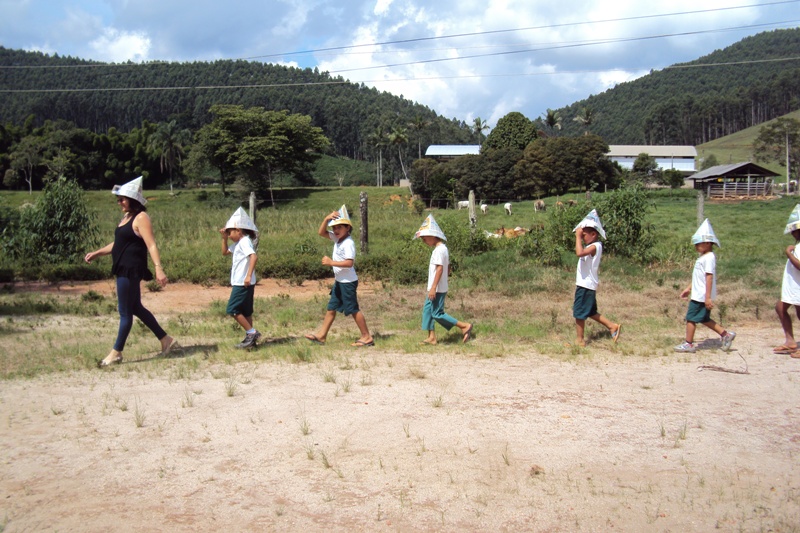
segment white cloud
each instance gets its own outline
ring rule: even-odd
[[[150,38],[143,32],[123,32],[113,28],[106,28],[100,36],[90,42],[90,46],[95,52],[94,58],[104,61],[113,62],[122,62],[129,61],[139,62],[148,60],[151,46]]]

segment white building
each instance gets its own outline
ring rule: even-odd
[[[695,173],[695,163],[697,152],[695,146],[677,146],[637,145],[609,145],[610,150],[608,154],[609,159],[618,163],[623,168],[630,170],[639,155],[645,153],[654,158],[660,170],[677,170],[687,174]]]

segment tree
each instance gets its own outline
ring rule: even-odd
[[[703,158],[700,170],[705,170],[714,166],[720,165],[719,164],[718,160],[715,154],[710,154],[704,158]]]
[[[798,169],[800,159],[800,120],[789,118],[779,118],[773,122],[759,129],[759,133],[753,144],[754,155],[757,161],[774,161],[781,165],[787,167],[787,183],[790,179],[791,169],[792,167],[796,178],[800,173]]]
[[[418,159],[421,159],[421,143],[422,133],[425,129],[431,125],[431,122],[424,119],[419,115],[415,115],[412,121],[408,123],[408,127],[413,131],[415,131],[417,136],[418,152]]]
[[[29,194],[32,194],[34,171],[42,163],[42,154],[45,148],[41,138],[31,135],[27,135],[20,140],[17,144],[13,146],[10,155],[12,169],[22,174],[25,181],[29,187]]]
[[[170,192],[173,193],[173,170],[181,164],[181,158],[184,153],[184,146],[188,144],[191,140],[191,132],[187,129],[180,129],[175,120],[169,122],[159,124],[157,128],[153,134],[149,136],[148,143],[149,149],[158,156],[160,161],[160,169],[162,173],[166,170],[169,176]]]
[[[201,127],[194,135],[194,143],[187,159],[187,168],[199,176],[206,164],[218,169],[220,179],[222,196],[225,196],[226,179],[234,172],[234,166],[229,160],[229,154],[236,148],[231,132],[221,127],[218,123],[212,122]]]
[[[661,178],[661,172],[655,158],[646,153],[640,153],[637,157],[633,164],[632,171],[632,175],[635,180],[643,184],[650,184],[660,182]]]
[[[578,123],[582,125],[584,129],[584,135],[588,135],[590,126],[591,126],[595,119],[595,114],[594,110],[590,107],[586,106],[581,109],[578,114],[573,120]]]
[[[561,130],[562,126],[562,118],[559,112],[548,108],[545,115],[543,115],[543,121],[546,126],[551,134],[555,134],[556,130]]]
[[[485,147],[490,149],[509,148],[515,148],[519,150],[524,150],[528,144],[537,138],[537,134],[535,126],[533,122],[521,113],[517,112],[510,112],[499,120],[494,128],[487,137],[485,143]]]
[[[473,122],[472,130],[477,136],[479,145],[483,144],[482,136],[484,131],[488,130],[490,128],[487,122],[483,120],[479,117],[476,117]]]
[[[383,183],[383,167],[382,150],[388,143],[388,138],[383,126],[378,126],[369,136],[368,141],[373,148],[377,150],[378,157],[376,163],[376,187],[382,187]]]
[[[408,175],[406,171],[402,156],[402,146],[408,143],[408,136],[405,128],[399,127],[393,128],[388,137],[389,144],[396,146],[398,150],[398,155],[401,168],[405,179],[408,179]]]

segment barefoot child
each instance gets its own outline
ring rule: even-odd
[[[230,282],[232,287],[226,313],[233,316],[237,322],[244,329],[246,334],[244,340],[235,346],[239,348],[251,348],[256,346],[261,334],[253,326],[254,289],[256,284],[255,269],[257,262],[257,256],[253,242],[257,237],[258,231],[254,223],[241,206],[239,207],[220,231],[222,238],[222,256],[232,255],[231,277]],[[228,239],[235,243],[229,246]]]
[[[677,352],[694,353],[697,349],[693,342],[697,323],[700,323],[719,334],[721,338],[721,346],[724,351],[728,351],[736,335],[734,332],[728,332],[710,318],[710,313],[714,306],[713,301],[716,297],[716,260],[713,251],[713,245],[720,247],[720,243],[715,234],[708,219],[705,219],[692,238],[692,242],[700,256],[695,263],[691,284],[681,292],[680,297],[684,299],[690,299],[686,317],[686,334],[685,341],[673,349]]]
[[[445,243],[446,237],[431,214],[429,215],[416,233],[414,238],[420,237],[425,244],[433,248],[429,264],[427,289],[427,296],[423,307],[422,322],[422,329],[428,331],[428,337],[420,344],[435,345],[437,341],[434,328],[436,321],[448,331],[455,326],[461,330],[462,342],[466,343],[470,340],[472,332],[472,324],[459,321],[447,314],[444,309],[444,305],[448,289],[449,253]]]
[[[610,331],[613,342],[617,343],[621,332],[621,325],[613,323],[598,313],[596,299],[596,291],[599,284],[599,268],[602,255],[602,243],[598,240],[601,236],[605,239],[606,235],[598,216],[596,210],[592,210],[574,229],[576,237],[575,250],[578,260],[576,279],[576,288],[573,307],[573,314],[576,324],[576,344],[581,347],[585,346],[584,332],[586,319],[590,318],[604,326]]]
[[[781,324],[785,337],[785,343],[772,350],[776,354],[791,354],[791,358],[800,358],[800,352],[794,338],[792,321],[789,312],[789,307],[794,306],[796,315],[800,318],[800,259],[797,254],[800,253],[800,248],[797,247],[797,242],[800,242],[800,203],[794,209],[790,216],[785,229],[784,234],[790,233],[795,240],[795,244],[787,246],[785,252],[787,260],[783,276],[781,298],[776,304],[775,309]]]
[[[304,335],[306,339],[317,344],[325,344],[328,333],[336,317],[336,312],[341,312],[348,316],[352,315],[360,331],[360,337],[350,346],[359,347],[374,346],[374,340],[369,331],[364,315],[360,310],[357,298],[358,279],[354,266],[356,251],[354,242],[350,235],[352,226],[346,207],[343,204],[339,211],[334,211],[325,217],[318,230],[319,235],[334,242],[332,257],[324,256],[322,260],[323,265],[333,267],[335,278],[334,285],[331,291],[326,313],[322,324],[316,333]]]

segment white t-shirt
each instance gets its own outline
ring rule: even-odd
[[[251,239],[244,234],[239,241],[229,246],[229,250],[232,254],[232,258],[231,277],[230,282],[232,286],[243,286],[249,265],[249,256],[255,253]],[[250,279],[251,285],[255,285],[256,281],[255,270]]]
[[[602,254],[602,243],[599,240],[585,247],[586,250],[591,247],[595,247],[595,255],[586,255],[578,259],[576,278],[576,286],[583,287],[592,290],[596,290],[599,285],[599,277],[598,273]]]
[[[331,259],[335,262],[344,261],[350,259],[355,260],[356,250],[353,239],[349,236],[345,238],[340,242],[336,242],[336,238],[333,232],[328,232],[329,237],[334,243]],[[339,282],[346,283],[357,281],[358,279],[355,269],[355,262],[350,268],[332,267],[335,276],[335,280]]]
[[[434,247],[431,256],[429,266],[427,288],[428,292],[432,288],[436,272],[436,266],[442,265],[442,273],[435,291],[437,293],[448,293],[449,252],[445,244],[441,242]]]
[[[691,300],[704,303],[706,291],[706,274],[711,273],[713,276],[711,295],[712,300],[716,300],[716,260],[714,252],[708,252],[697,259],[693,270],[692,281]]]
[[[781,301],[792,305],[800,305],[800,271],[787,259],[786,265],[783,277],[781,299]],[[797,258],[800,258],[800,246],[797,246],[792,254]]]

